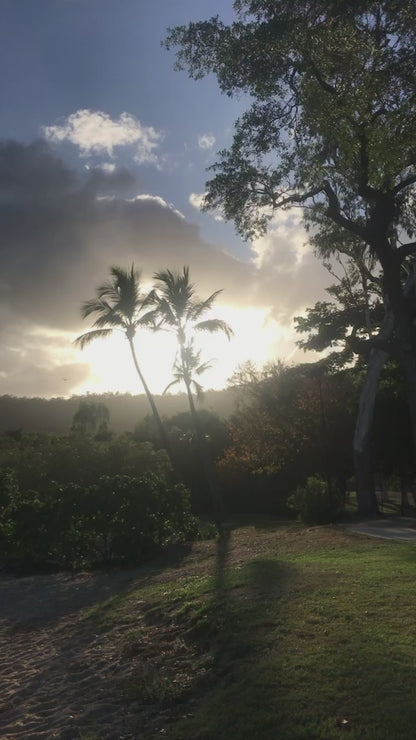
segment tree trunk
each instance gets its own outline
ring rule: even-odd
[[[403,370],[406,385],[410,418],[412,431],[413,453],[413,463],[416,468],[416,358],[412,352],[407,352],[403,354],[401,362]]]
[[[387,354],[380,350],[372,349],[369,358],[366,377],[360,396],[359,407],[356,423],[353,442],[353,454],[356,482],[356,490],[358,509],[358,515],[365,517],[370,517],[379,514],[377,499],[375,493],[371,447],[371,435],[373,423],[374,410],[379,378],[382,367],[387,358]]]
[[[149,403],[155,420],[158,431],[162,444],[166,451],[173,467],[174,473],[176,469],[174,459],[169,441],[162,421],[160,416],[152,394],[147,384],[139,366],[134,346],[132,339],[128,339],[133,360],[136,370],[142,384]]]
[[[388,356],[383,350],[373,348],[370,353],[367,369],[366,379],[360,396],[359,409],[354,435],[353,450],[357,492],[358,514],[366,517],[377,515],[379,511],[374,486],[371,450],[371,433],[377,388],[381,370]],[[406,381],[413,433],[413,441],[416,460],[416,362],[412,352],[404,352],[402,356],[402,366]],[[390,340],[394,327],[398,332],[400,340],[400,329],[405,325],[404,308],[400,300],[401,318],[399,323],[393,313],[390,300],[387,296],[388,306],[377,338],[384,341]],[[412,271],[408,277],[402,293],[403,300],[407,298],[414,289],[414,275]],[[395,301],[397,308],[397,285],[392,292],[396,294]]]
[[[214,521],[219,531],[222,532],[222,504],[217,477],[216,470],[203,432],[198,413],[196,409],[189,380],[186,375],[186,368],[183,368],[184,372],[184,379],[187,391],[191,414],[197,438],[200,457],[207,485],[213,508],[213,513]]]
[[[371,449],[371,436],[377,390],[381,370],[389,355],[382,350],[373,348],[370,352],[367,368],[366,378],[360,395],[359,408],[356,423],[353,442],[353,454],[356,482],[356,492],[359,515],[366,517],[377,515],[379,511],[375,490],[373,472],[373,465]],[[392,312],[387,308],[378,336],[379,339],[385,340],[389,339],[393,330],[394,320]]]

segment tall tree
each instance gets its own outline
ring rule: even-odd
[[[212,168],[215,177],[207,184],[206,208],[221,208],[226,218],[233,220],[239,232],[246,238],[265,231],[276,209],[302,207],[306,223],[314,228],[316,239],[336,244],[341,231],[357,238],[361,248],[361,256],[374,255],[380,264],[384,300],[392,317],[392,332],[368,338],[369,347],[382,350],[399,361],[405,377],[414,436],[414,455],[416,459],[416,332],[414,322],[414,302],[407,299],[405,284],[414,269],[416,249],[415,185],[416,181],[416,9],[415,0],[355,0],[339,4],[329,0],[235,0],[236,21],[226,26],[218,17],[169,30],[166,47],[178,47],[177,68],[187,68],[194,79],[213,71],[223,91],[230,95],[241,92],[250,93],[254,103],[236,122],[232,146],[220,153],[220,159]]]
[[[221,525],[220,500],[212,462],[196,408],[193,395],[193,386],[197,391],[201,389],[194,376],[200,374],[208,368],[208,363],[200,363],[200,354],[195,348],[191,334],[201,332],[223,332],[229,340],[233,333],[231,328],[225,321],[214,318],[203,318],[211,309],[221,290],[215,292],[203,301],[196,294],[194,284],[190,281],[189,266],[184,266],[182,272],[162,271],[154,275],[156,291],[155,298],[157,304],[153,316],[156,328],[165,328],[175,332],[178,344],[178,352],[174,366],[174,383],[184,381],[189,403],[190,410],[199,444],[200,452],[212,498],[216,523]]]
[[[153,309],[155,298],[154,290],[145,295],[141,288],[141,273],[132,266],[129,271],[117,266],[112,266],[110,270],[110,279],[97,288],[96,297],[85,302],[82,307],[82,317],[86,318],[92,315],[97,316],[93,324],[93,328],[78,337],[75,341],[82,349],[93,341],[109,337],[115,331],[121,331],[127,339],[135,368],[147,397],[155,420],[160,438],[173,464],[169,442],[159,413],[154,399],[141,370],[137,357],[134,341],[138,329],[149,327],[152,323]]]

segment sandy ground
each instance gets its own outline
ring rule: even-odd
[[[81,728],[97,726],[100,738],[116,739],[137,737],[131,733],[129,710],[114,699],[112,677],[119,667],[114,662],[113,641],[105,639],[105,634],[94,634],[91,621],[80,618],[80,611],[129,588],[134,583],[135,571],[120,571],[112,574],[42,575],[21,578],[1,577],[0,583],[0,740],[35,740],[47,738],[60,738],[68,740],[87,740],[94,738],[94,733],[83,733]]]

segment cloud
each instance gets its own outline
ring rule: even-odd
[[[47,140],[56,143],[67,141],[77,146],[80,150],[81,156],[88,156],[93,153],[98,154],[104,153],[112,158],[115,148],[134,145],[136,152],[134,158],[136,162],[140,164],[157,163],[157,157],[155,153],[164,136],[163,132],[157,130],[152,127],[145,126],[131,114],[123,112],[118,119],[114,119],[102,111],[93,111],[85,109],[77,111],[69,116],[62,125],[43,126],[43,134]]]
[[[206,150],[213,148],[216,142],[216,137],[210,134],[203,134],[198,137],[198,144],[199,148]]]
[[[189,203],[196,209],[200,211],[203,209],[204,202],[206,193],[191,193],[189,197]],[[217,221],[225,221],[219,209],[211,212],[211,216]]]
[[[183,213],[174,207],[174,204],[168,203],[161,197],[148,194],[142,194],[136,196],[132,200],[132,202],[139,202],[146,203],[150,205],[152,204],[168,209],[174,213],[182,219],[186,219]]]
[[[84,378],[87,369],[71,352],[64,354],[63,347],[71,348],[72,339],[87,328],[79,315],[82,302],[94,295],[96,287],[107,275],[112,263],[127,266],[133,262],[143,271],[143,279],[150,282],[154,272],[167,267],[178,271],[187,263],[203,297],[217,288],[226,288],[228,302],[238,300],[240,285],[249,285],[251,268],[227,255],[220,249],[203,241],[196,226],[187,222],[181,212],[156,194],[138,193],[135,181],[127,171],[107,172],[101,168],[90,169],[77,176],[53,153],[45,142],[39,141],[27,145],[16,142],[0,142],[0,338],[2,349],[0,368],[0,392],[53,395],[71,392],[72,379],[77,387]],[[237,281],[224,279],[224,275],[235,276]]]
[[[206,193],[191,193],[189,197],[189,202],[192,206],[198,210],[201,210],[204,202],[205,194]]]
[[[167,268],[178,270],[188,264],[201,297],[223,288],[218,304],[235,308],[255,307],[268,312],[270,318],[290,328],[293,315],[300,312],[324,295],[323,288],[330,282],[327,274],[305,244],[306,236],[301,225],[284,214],[275,221],[269,234],[246,248],[246,257],[240,260],[228,254],[226,250],[203,240],[197,226],[187,221],[180,211],[157,194],[138,192],[138,184],[128,171],[92,168],[77,176],[51,150],[45,142],[40,141],[27,145],[16,142],[0,142],[0,340],[2,348],[0,367],[0,393],[59,395],[69,393],[86,380],[87,366],[73,353],[72,340],[87,328],[80,315],[80,307],[85,300],[94,296],[96,287],[105,279],[112,263],[128,267],[132,262],[142,270],[144,282],[151,282],[154,272]]]
[[[269,295],[274,291],[272,315],[280,324],[288,326],[292,324],[293,316],[303,313],[307,307],[326,296],[325,289],[332,282],[322,264],[315,256],[307,240],[307,236],[298,213],[279,212],[273,219],[268,232],[263,236],[254,240],[252,244],[252,262],[255,266],[257,276],[256,287],[264,295]]]
[[[106,173],[112,173],[116,170],[116,165],[114,163],[106,162],[102,162],[104,163],[97,164],[95,168],[95,169],[100,170],[101,170]],[[89,170],[91,169],[91,165],[86,165],[86,169]]]

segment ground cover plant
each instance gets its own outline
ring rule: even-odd
[[[60,738],[144,738],[166,737],[178,740],[300,738],[331,740],[337,738],[413,738],[416,713],[414,702],[416,645],[414,619],[416,596],[413,587],[416,569],[414,544],[364,538],[331,526],[306,528],[298,524],[270,525],[233,528],[219,539],[180,546],[136,570],[95,574],[39,576],[1,581],[1,646],[4,670],[0,719],[0,736],[27,737],[46,731]]]

